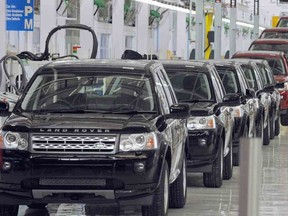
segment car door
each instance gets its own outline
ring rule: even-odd
[[[256,127],[255,120],[257,112],[257,111],[259,108],[259,100],[260,99],[251,97],[247,99],[246,104],[246,108],[249,118],[249,126],[248,137],[253,137],[255,133]],[[247,80],[245,79],[244,72],[240,66],[239,65],[235,65],[236,70],[240,81],[242,90],[245,96],[246,94],[246,90],[249,88]]]
[[[260,92],[260,100],[261,102],[264,106],[265,113],[264,116],[264,129],[268,123],[269,117],[269,113],[271,108],[272,98],[271,94],[266,92],[262,92],[261,94]],[[255,77],[258,87],[259,90],[262,90],[264,87],[263,79],[260,74],[258,67],[257,68],[256,64],[252,63],[253,68],[255,76]]]
[[[224,123],[225,133],[224,153],[225,155],[228,153],[229,149],[228,147],[230,143],[232,140],[232,136],[233,130],[234,120],[232,117],[232,111],[230,107],[226,107],[224,106],[222,107],[221,108],[221,113],[219,116],[223,123]],[[222,102],[225,94],[226,94],[225,90],[220,77],[218,73],[214,67],[211,67],[210,69],[214,82],[215,88],[215,92],[218,92],[220,98],[220,102]]]
[[[167,121],[168,127],[170,128],[171,140],[172,162],[173,161],[171,165],[171,178],[170,180],[172,181],[177,177],[180,170],[180,164],[177,162],[181,161],[183,145],[184,134],[183,133],[183,128],[187,127],[181,123],[181,120],[175,119],[170,119],[168,120]],[[166,75],[165,77],[166,72],[164,72],[164,69],[159,69],[155,74],[158,80],[161,84],[164,91],[165,97],[169,108],[172,105],[177,103],[177,100],[173,91],[169,80]]]

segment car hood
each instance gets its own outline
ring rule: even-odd
[[[106,132],[114,133],[113,132],[131,132],[135,133],[150,132],[156,129],[155,125],[158,118],[156,114],[139,114],[135,115],[117,114],[55,114],[27,116],[20,116],[13,113],[7,120],[3,126],[3,130],[16,131],[39,132],[65,132],[70,133],[81,132],[85,133]]]
[[[198,116],[209,115],[213,114],[213,108],[215,105],[215,103],[213,102],[199,102],[197,103],[189,104],[190,110],[190,114],[193,115]]]

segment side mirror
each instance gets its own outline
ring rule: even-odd
[[[252,98],[256,97],[256,93],[254,89],[250,88],[248,89],[246,89],[246,97]]]
[[[3,117],[8,116],[10,114],[9,109],[9,103],[4,101],[0,101],[0,116]]]
[[[263,89],[265,93],[266,92],[273,92],[275,89],[274,85],[270,85],[268,86]]]
[[[275,84],[275,88],[279,89],[284,88],[284,82],[280,82]]]
[[[223,99],[223,104],[229,106],[237,106],[241,104],[242,102],[242,97],[238,94],[228,94],[224,96]]]
[[[189,105],[187,104],[175,104],[171,106],[170,107],[170,114],[166,115],[166,118],[181,119],[185,119],[189,117],[190,116],[189,109]]]
[[[223,107],[223,103],[219,103],[217,104],[213,107],[213,111],[216,116],[219,116],[221,113],[221,109],[220,109],[222,105]]]

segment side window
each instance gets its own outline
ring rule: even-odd
[[[163,113],[164,114],[168,114],[170,113],[169,104],[167,102],[166,94],[165,94],[163,86],[160,80],[160,79],[156,73],[154,73],[153,76],[155,81],[157,94],[158,94],[158,97],[160,101],[160,108]]]
[[[214,68],[216,67],[212,67],[211,70],[213,75],[212,77],[215,81],[216,85],[218,89],[218,93],[217,94],[219,95],[221,102],[223,98],[225,93],[225,90],[220,77],[216,69]]]
[[[175,104],[177,102],[174,95],[172,90],[171,88],[171,84],[169,80],[164,74],[164,73],[161,69],[160,72],[158,74],[163,86],[168,101],[170,106],[173,104]]]

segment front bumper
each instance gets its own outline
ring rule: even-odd
[[[8,162],[12,165],[10,169],[0,171],[0,199],[1,204],[8,204],[27,205],[32,203],[91,203],[101,205],[111,204],[124,205],[151,205],[153,200],[153,195],[158,186],[164,156],[158,151],[142,152],[142,154],[130,153],[109,156],[85,156],[81,155],[81,157],[62,155],[32,155],[17,151],[10,151],[4,150],[3,157],[3,163]],[[139,168],[144,166],[145,170]]]
[[[197,168],[212,164],[216,158],[217,156],[218,151],[217,132],[215,129],[210,129],[208,130],[191,130],[188,132],[189,136],[189,142],[187,156],[187,166],[190,171],[193,171],[193,168]]]

